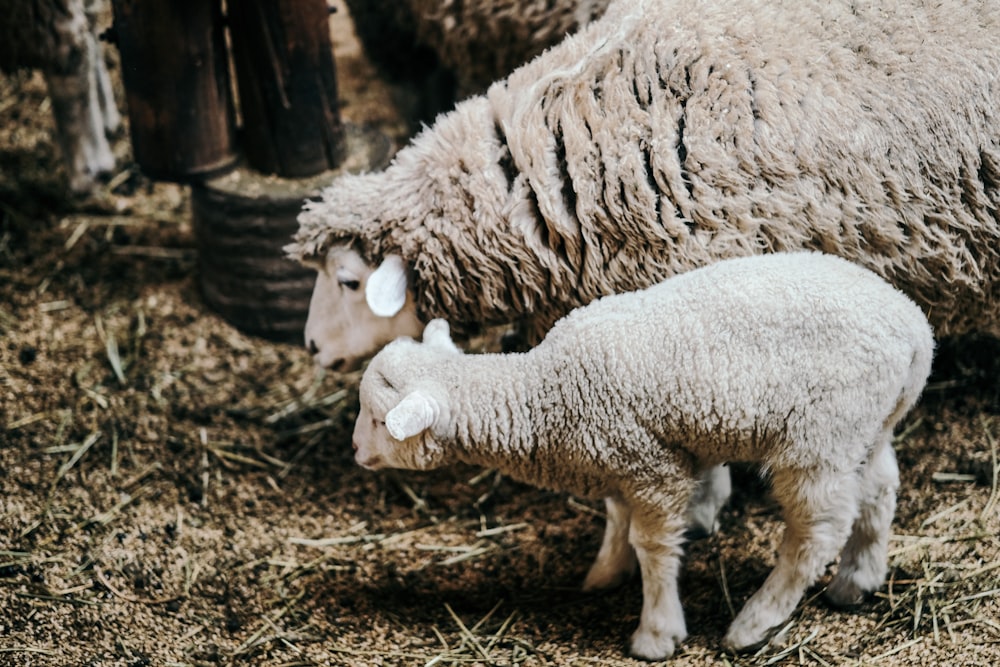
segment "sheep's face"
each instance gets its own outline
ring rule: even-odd
[[[357,369],[363,360],[397,337],[419,335],[423,325],[417,317],[412,295],[408,289],[405,267],[397,256],[388,257],[379,268],[371,267],[353,248],[341,246],[331,249],[323,262],[316,266],[318,274],[310,305],[305,331],[305,342],[318,365],[341,371]]]
[[[442,320],[434,320],[425,328],[423,344],[408,338],[399,340],[389,345],[373,359],[360,382],[360,409],[353,436],[355,458],[359,465],[368,469],[397,468],[424,470],[435,468],[447,463],[445,449],[439,441],[439,435],[446,431],[450,418],[446,398],[433,378],[433,370],[449,357],[462,354],[449,337],[447,324]]]

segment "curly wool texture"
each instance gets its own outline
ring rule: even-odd
[[[883,429],[890,429],[916,402],[930,369],[935,340],[925,315],[911,300],[871,272],[835,256],[800,251],[729,260],[673,278],[645,290],[603,298],[560,319],[538,346],[523,354],[464,354],[403,338],[390,344],[372,359],[360,385],[362,406],[380,419],[409,392],[424,392],[442,404],[441,415],[426,435],[443,445],[442,464],[457,461],[492,466],[529,483],[592,497],[625,492],[621,487],[666,475],[692,476],[695,468],[733,461],[753,461],[780,468],[853,470]]]
[[[318,257],[334,244],[354,244],[371,263],[398,252],[412,270],[412,286],[421,319],[444,317],[455,325],[500,324],[531,315],[539,332],[573,308],[603,295],[646,287],[669,276],[728,257],[795,249],[816,249],[857,261],[902,288],[924,308],[940,335],[974,330],[999,332],[1000,86],[996,85],[996,63],[1000,61],[1000,5],[990,2],[901,0],[890,14],[874,3],[816,0],[655,1],[620,0],[599,20],[442,117],[413,140],[383,173],[341,177],[303,211],[291,256]]]

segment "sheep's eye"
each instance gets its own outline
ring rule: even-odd
[[[338,281],[340,285],[351,291],[356,291],[360,285],[360,281],[353,279],[339,279]]]

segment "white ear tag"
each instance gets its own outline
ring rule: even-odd
[[[438,413],[438,406],[432,399],[417,391],[408,395],[386,415],[385,422],[387,429],[392,437],[401,441],[417,435],[433,425]]]
[[[383,317],[391,317],[397,314],[402,308],[406,300],[407,285],[406,270],[401,257],[389,254],[375,271],[368,278],[365,289],[366,300],[369,307],[376,316]]]

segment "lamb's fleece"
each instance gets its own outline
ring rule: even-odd
[[[290,255],[321,260],[334,244],[353,244],[374,267],[387,255],[399,254],[412,272],[410,285],[422,321],[444,316],[454,326],[503,323],[534,315],[539,332],[574,307],[606,294],[636,289],[721,258],[792,249],[815,249],[853,259],[901,287],[928,311],[939,335],[978,329],[1000,332],[998,288],[1000,238],[1000,38],[1000,4],[992,0],[898,0],[889,12],[878,2],[837,0],[617,0],[599,20],[492,86],[486,95],[467,100],[413,140],[383,173],[342,176],[304,210]]]
[[[839,571],[828,589],[833,602],[851,605],[882,584],[898,477],[891,441],[894,427],[918,399],[930,370],[934,343],[930,325],[918,306],[875,274],[840,258],[819,253],[780,253],[718,262],[639,292],[609,296],[568,314],[531,352],[507,355],[462,355],[448,337],[444,320],[433,320],[425,330],[423,344],[402,338],[386,346],[371,362],[360,383],[361,404],[354,436],[356,459],[362,466],[426,469],[457,461],[496,468],[523,481],[580,495],[608,498],[608,526],[603,546],[584,586],[597,589],[620,582],[639,562],[643,579],[643,613],[631,645],[634,655],[655,659],[669,655],[687,634],[676,586],[686,509],[700,470],[730,461],[755,462],[768,471],[788,526],[774,571],[733,621],[724,641],[734,650],[754,646],[783,624],[805,592],[842,549]]]

